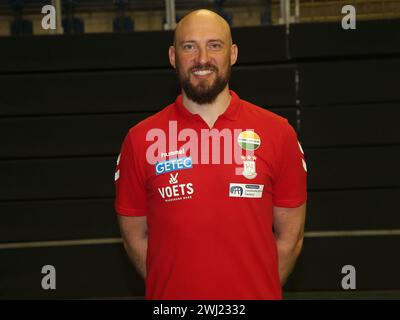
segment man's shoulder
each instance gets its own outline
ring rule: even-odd
[[[253,119],[258,122],[258,121],[264,124],[271,126],[282,128],[288,124],[288,120],[285,118],[267,109],[254,104],[248,101],[241,99],[244,116]]]
[[[156,128],[163,129],[167,124],[168,126],[168,121],[172,119],[173,115],[174,103],[171,103],[159,111],[153,114],[142,120],[133,126],[129,130],[129,134],[146,134],[149,130],[154,129],[158,129]]]

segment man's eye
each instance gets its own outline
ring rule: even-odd
[[[182,46],[184,47],[183,48],[186,50],[191,50],[195,47],[191,44],[186,44]]]
[[[220,49],[221,48],[221,44],[217,43],[212,43],[214,44],[210,44],[210,47],[213,49]]]

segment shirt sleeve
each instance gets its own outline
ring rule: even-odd
[[[273,202],[274,206],[292,208],[302,205],[307,199],[307,188],[306,184],[307,174],[307,169],[303,151],[299,142],[295,131],[291,125],[287,122],[286,123],[281,140],[280,151],[278,156],[277,173],[277,177],[275,180],[273,188]]]
[[[115,174],[115,189],[116,193],[115,204],[115,209],[118,214],[126,216],[146,216],[146,189],[144,176],[137,153],[136,155],[129,133],[124,139],[118,159]]]

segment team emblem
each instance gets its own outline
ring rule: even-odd
[[[261,140],[258,134],[253,131],[244,131],[239,134],[238,138],[238,142],[241,148],[245,150],[249,150],[252,151],[257,150],[261,143]]]
[[[243,176],[249,179],[251,179],[255,178],[257,174],[256,171],[256,166],[255,161],[243,161]]]
[[[243,156],[242,154],[241,158],[243,163],[243,167],[239,173],[240,174],[249,179],[252,179],[256,177],[257,176],[256,169],[256,164],[255,159],[256,161],[256,156],[249,156],[251,155]]]

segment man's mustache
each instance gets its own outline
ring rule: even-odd
[[[206,70],[210,70],[216,72],[218,72],[218,68],[215,66],[211,64],[199,64],[197,65],[196,65],[191,68],[190,67],[190,72],[202,71]]]

